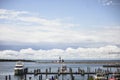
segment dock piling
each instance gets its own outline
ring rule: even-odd
[[[7,76],[5,76],[5,80],[7,80]]]
[[[89,77],[90,69],[91,68],[87,67],[88,76],[88,80],[89,80]]]
[[[9,80],[11,80],[11,76],[9,74]]]
[[[49,72],[51,72],[51,67],[49,67]]]
[[[71,80],[74,80],[74,77],[72,72],[72,68],[69,68],[70,76],[71,76]]]
[[[101,69],[103,68],[97,68],[99,69],[95,68],[94,71],[92,68],[90,71],[90,67],[88,67],[85,69],[79,68],[81,67],[75,68],[79,70],[75,71],[74,72],[74,68],[72,71],[72,68],[67,68],[67,71],[61,71],[61,69],[62,68],[58,67],[58,70],[54,71],[51,71],[51,67],[50,66],[47,70],[47,68],[43,70],[45,71],[41,71],[41,69],[35,69],[31,71],[27,71],[27,69],[25,69],[23,75],[22,75],[24,78],[24,80],[27,80],[28,77],[28,80],[32,80],[33,77],[29,77],[26,75],[31,75],[29,74],[34,75],[39,75],[35,77],[38,77],[38,80],[42,80],[42,76],[43,76],[47,79],[50,77],[47,75],[52,75],[53,76],[53,80],[55,80],[59,79],[59,76],[62,75],[62,80],[64,79],[64,75],[70,75],[70,80],[75,80],[75,75],[81,75],[80,78],[82,76],[83,78],[85,74],[86,75],[85,78],[87,75],[88,80],[92,79],[91,78],[91,75],[98,74],[96,73],[101,73],[105,75],[105,77],[109,78],[109,75],[115,73],[116,73],[120,74],[120,69],[116,69],[118,70],[116,72],[112,72],[111,68]],[[11,80],[12,78],[11,79],[12,76],[11,75],[7,75],[7,77],[6,75],[4,79],[7,80]]]
[[[48,74],[48,69],[46,69],[46,79]]]
[[[73,79],[75,78],[72,74],[71,79],[71,80],[75,80]]]
[[[42,73],[39,77],[39,80],[42,80]]]
[[[39,80],[42,80],[42,75],[39,75]]]
[[[26,80],[26,75],[25,73],[24,78]]]

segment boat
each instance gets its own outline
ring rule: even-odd
[[[120,80],[120,74],[113,74],[109,80]]]
[[[112,77],[108,80],[117,80],[113,77]]]
[[[59,59],[51,62],[58,63],[62,63],[60,64],[64,63],[64,58],[63,60],[60,56]]]
[[[103,65],[103,67],[120,67],[120,64],[116,63],[117,64],[113,64]]]
[[[101,73],[98,73],[94,76],[94,80],[107,80],[107,77],[103,76],[105,75]]]
[[[16,63],[14,70],[14,74],[17,75],[23,75],[24,73],[24,66],[23,62],[19,61],[17,62]]]
[[[67,72],[67,66],[63,64],[60,69],[60,72]]]

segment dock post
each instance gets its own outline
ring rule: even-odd
[[[26,75],[25,73],[24,78],[26,80],[26,76],[27,74]]]
[[[36,77],[37,73],[37,70],[34,70],[34,74]]]
[[[41,76],[41,80],[42,80],[42,74]]]
[[[71,80],[74,80],[75,77],[72,75]]]
[[[9,80],[11,80],[11,76],[9,74]]]
[[[78,66],[78,73],[80,73],[80,68]]]
[[[5,80],[7,80],[7,76],[5,76]]]
[[[37,75],[39,73],[39,69],[37,69]]]
[[[112,72],[110,67],[110,74]]]
[[[28,72],[28,68],[25,68],[24,70],[24,74],[27,74]]]
[[[41,74],[39,77],[39,80],[43,80],[41,78]]]
[[[81,75],[84,76],[85,70],[84,72],[84,68],[81,72]]]
[[[49,71],[51,74],[51,67],[49,67]]]
[[[39,69],[39,73],[41,73],[41,69]]]
[[[60,67],[58,67],[58,74],[60,71]]]
[[[87,67],[88,79],[89,80],[89,77],[90,69],[91,68]]]
[[[109,72],[109,68],[107,66],[107,72]]]
[[[37,70],[34,70],[34,76],[36,71]]]
[[[40,80],[40,76],[39,75],[39,80]]]
[[[54,80],[54,77],[52,75],[52,80]]]
[[[60,68],[58,66],[58,76],[60,76]]]
[[[108,74],[107,76],[107,80],[108,80]]]
[[[40,76],[40,80],[42,80],[42,73]]]
[[[69,72],[72,73],[72,68],[69,68]]]
[[[55,80],[58,79],[58,75],[55,75],[54,78]]]
[[[40,79],[42,80],[42,76],[41,74]]]
[[[48,70],[47,68],[46,71],[46,77],[47,79]]]
[[[95,70],[95,74],[97,72],[96,68]]]
[[[72,73],[72,68],[69,68],[70,76],[71,76],[71,80],[74,80],[74,77]]]

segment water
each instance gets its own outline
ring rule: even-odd
[[[22,77],[18,76],[14,76],[14,69],[16,62],[0,62],[0,80],[5,80],[5,76],[7,75],[11,75],[11,80],[21,80]],[[57,64],[49,63],[45,64],[43,63],[29,62],[24,62],[25,67],[28,67],[29,71],[33,71],[35,69],[42,69],[40,70],[45,72],[45,70],[50,68],[51,66],[51,71],[54,72],[56,72],[61,65],[62,64]],[[89,68],[90,66],[90,70],[93,71],[96,69],[100,68],[104,68],[101,66],[104,64],[66,64],[67,68],[70,68],[71,67],[75,73],[78,69],[79,66],[80,68],[85,70],[86,71],[88,66]],[[87,80],[87,75],[83,76],[79,75],[73,75],[75,76],[75,80]],[[70,77],[70,75],[61,75],[60,77],[59,75],[59,80],[63,80],[61,79],[65,80],[69,80],[67,79],[71,80]],[[38,80],[38,76],[31,75],[27,75],[27,80],[29,80],[29,77],[32,77],[32,80]],[[43,74],[43,80],[47,79],[46,78],[45,74],[44,76]],[[53,76],[54,75],[48,75],[49,78]],[[117,69],[112,69],[112,71],[114,71]]]

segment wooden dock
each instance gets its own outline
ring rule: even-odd
[[[43,69],[41,72],[41,69],[35,69],[32,71],[28,70],[28,68],[26,68],[24,69],[24,73],[21,75],[24,76],[23,79],[20,80],[34,80],[33,77],[32,77],[29,75],[33,75],[38,77],[38,80],[43,80],[43,76],[47,77],[45,78],[48,79],[48,76],[49,75],[53,76],[49,78],[51,80],[59,80],[59,77],[65,75],[70,75],[70,79],[67,80],[75,80],[75,75],[78,75],[83,76],[87,75],[88,80],[89,80],[89,77],[90,79],[92,74],[92,76],[98,74],[96,73],[101,73],[105,75],[106,77],[107,75],[107,80],[108,80],[108,76],[112,74],[119,74],[120,76],[120,68],[119,70],[115,69],[117,70],[113,72],[108,68],[102,69],[98,68],[100,69],[96,69],[93,71],[92,72],[88,66],[87,69],[87,70],[82,69],[78,67],[76,71],[72,71],[74,70],[71,68],[67,68],[67,71],[65,71],[61,72],[59,69],[53,72],[51,69],[51,67],[47,69],[46,68],[43,72]],[[10,76],[5,76],[5,80],[11,80],[11,76],[9,75]],[[17,76],[22,76],[18,74]],[[28,77],[27,75],[28,75],[30,76]]]
[[[37,76],[38,75],[39,76],[39,80],[43,80],[42,77],[44,74],[46,77],[46,79],[48,75],[52,75],[52,77],[53,79],[51,80],[58,80],[59,76],[63,75],[61,76],[66,75],[70,75],[70,80],[75,80],[75,75],[79,75],[83,76],[87,75],[88,80],[89,80],[90,77],[91,79],[91,75],[96,75],[97,73],[101,73],[105,75],[107,78],[107,80],[108,80],[108,76],[114,73],[115,74],[120,74],[120,71],[119,70],[114,72],[113,72],[107,69],[109,68],[106,68],[106,70],[99,69],[94,71],[91,71],[89,67],[88,67],[86,71],[83,69],[78,68],[78,70],[77,71],[73,71],[72,68],[68,68],[67,71],[63,72],[60,72],[59,67],[58,70],[56,72],[52,72],[51,69],[52,68],[44,69],[46,70],[41,72],[41,69],[36,69],[33,71],[28,71],[28,70],[26,67],[24,75],[27,76],[28,75],[32,75]],[[25,80],[28,80],[26,78],[25,76]]]
[[[68,75],[66,74],[71,75],[71,74],[74,75],[86,75],[93,74],[102,73],[106,75],[112,74],[115,73],[120,74],[120,69],[114,72],[109,70],[108,69],[108,68],[105,70],[100,69],[92,71],[91,72],[90,68],[87,68],[86,72],[84,69],[77,68],[79,69],[77,71],[73,71],[72,68],[70,68],[66,71],[65,72],[61,72],[59,69],[55,72],[53,72],[52,73],[51,68],[47,69],[43,72],[41,72],[41,69],[37,69],[33,71],[28,71],[27,67],[24,71],[24,75],[29,75],[27,74],[32,75],[37,75],[41,74],[46,75],[53,75],[57,74],[62,75]]]
[[[50,75],[54,74],[52,75],[56,74],[67,75],[67,74],[70,75],[71,74],[75,75],[79,75],[86,74],[84,75],[89,74],[97,74],[94,72],[87,72],[83,73],[73,72],[72,73],[68,72],[46,72],[48,73],[44,72],[36,73],[32,72],[29,72],[25,74],[33,74],[31,75],[38,74],[44,74],[42,75],[46,74]],[[111,74],[113,73],[108,73]]]

